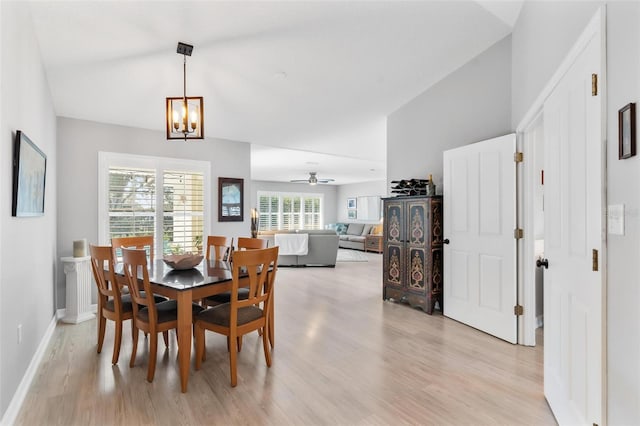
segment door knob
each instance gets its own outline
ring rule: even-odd
[[[549,263],[548,264],[548,259],[538,259],[536,262],[536,266],[539,267],[545,266],[543,267],[546,269],[548,269]]]
[[[450,243],[449,239],[444,239],[443,242],[445,244],[449,244]]]

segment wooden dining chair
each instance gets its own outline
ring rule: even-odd
[[[254,238],[238,237],[238,250],[259,249],[267,248],[268,241],[263,239]],[[206,306],[215,306],[219,304],[230,302],[230,292],[224,292],[205,298],[203,305]],[[238,299],[246,299],[248,295],[248,291],[245,287],[238,290]]]
[[[147,253],[150,262],[153,262],[154,258],[154,238],[152,234],[147,236],[118,237],[111,238],[111,242],[113,249],[113,256],[116,261],[122,258],[122,256],[118,256],[118,253],[121,252],[122,248],[127,248],[144,249]]]
[[[268,240],[258,238],[238,237],[237,244],[238,246],[238,250],[250,250],[267,248],[268,244]],[[220,305],[218,304],[229,303],[231,298],[231,292],[227,291],[206,298],[201,301],[201,304],[206,307]],[[238,288],[238,299],[243,300],[248,297],[248,288]],[[274,334],[273,323],[270,328],[269,342],[270,342],[272,349],[274,346]],[[240,351],[242,347],[242,338],[238,338],[238,351]],[[231,247],[230,253],[233,253],[233,247]],[[257,331],[261,336],[261,329]]]
[[[222,236],[207,236],[206,259],[209,260],[224,261],[229,260],[233,249],[233,238]],[[205,307],[210,306],[214,306],[220,303],[215,298],[215,296],[211,296],[200,300],[201,305]],[[229,298],[227,297],[226,301],[228,302]]]
[[[118,362],[122,336],[122,322],[133,318],[133,306],[131,297],[128,293],[124,294],[122,286],[118,281],[115,275],[115,262],[111,246],[104,246],[90,245],[91,265],[98,292],[98,345],[97,352],[101,354],[106,328],[106,319],[115,322],[115,332],[112,365]],[[158,303],[169,300],[163,296],[154,295],[154,300]],[[133,320],[131,326],[133,331]]]
[[[133,340],[133,345],[130,363],[130,367],[134,367],[138,341],[138,329],[150,335],[149,360],[147,379],[151,383],[154,377],[157,355],[158,333],[163,333],[165,343],[168,347],[168,331],[177,328],[177,320],[178,316],[177,301],[173,300],[168,300],[157,304],[153,297],[149,298],[145,295],[152,294],[147,265],[147,259],[145,250],[122,248],[123,256],[124,272],[127,279],[129,289],[133,302],[133,322],[134,326],[132,330]],[[192,312],[194,316],[203,309],[200,305],[191,303]],[[140,275],[144,293],[140,290],[139,279]]]
[[[231,252],[233,245],[233,238],[226,237],[222,236],[207,236],[206,259],[209,260],[227,260]]]
[[[131,298],[129,295],[122,295],[120,286],[115,276],[115,263],[111,246],[102,246],[90,245],[91,265],[98,292],[98,306],[97,310],[98,318],[98,343],[97,352],[101,353],[104,340],[107,319],[115,322],[115,334],[112,361],[114,365],[118,362],[121,343],[123,321],[132,319],[133,309]],[[131,326],[133,331],[133,320]]]
[[[238,250],[248,250],[263,249],[268,247],[268,240],[266,239],[242,237],[239,237],[237,242]],[[229,293],[226,292],[212,297],[214,301],[216,301],[219,303],[226,303],[229,301],[230,297]],[[274,325],[273,322],[270,326],[269,342],[270,342],[272,349],[274,346]],[[239,351],[242,345],[242,341],[240,338],[238,345]],[[258,330],[258,332],[261,336],[262,330]],[[242,293],[244,289],[240,289],[239,292]],[[273,315],[271,318],[273,319]]]
[[[202,311],[195,318],[196,364],[196,370],[200,369],[205,353],[205,329],[227,336],[229,350],[231,386],[235,387],[237,383],[237,345],[233,343],[246,334],[255,330],[262,330],[263,349],[267,366],[271,367],[271,354],[267,334],[270,318],[269,312],[273,302],[272,293],[277,267],[278,246],[265,249],[238,251],[234,254],[232,269],[232,280],[231,301]],[[241,301],[237,296],[241,280],[248,280],[248,298]]]

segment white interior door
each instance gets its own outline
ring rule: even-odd
[[[516,299],[516,242],[514,235],[516,212],[516,189],[514,156],[516,140],[515,133],[462,147],[444,152],[444,237],[450,241],[444,247],[444,315],[513,343],[517,343],[517,318],[514,314]]]
[[[603,150],[601,122],[601,95],[592,95],[592,74],[601,75],[601,41],[599,31],[591,39],[544,104],[545,224],[545,255],[549,264],[544,277],[544,393],[560,424],[602,424],[602,334],[603,278],[602,274],[603,186]]]

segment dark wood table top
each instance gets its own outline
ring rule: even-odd
[[[183,270],[175,270],[164,263],[162,259],[157,259],[151,263],[148,271],[150,283],[170,288],[179,291],[188,290],[200,287],[207,286],[230,281],[232,277],[231,263],[223,261],[204,260],[195,268]],[[122,263],[116,266],[116,273],[121,276],[124,275]]]

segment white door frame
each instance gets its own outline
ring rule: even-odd
[[[533,235],[532,207],[531,196],[538,176],[533,169],[531,161],[532,157],[526,154],[533,152],[531,142],[526,136],[531,127],[535,122],[541,112],[545,101],[578,56],[584,49],[594,33],[600,31],[601,35],[602,63],[601,71],[602,75],[598,77],[598,81],[602,104],[602,131],[603,171],[606,171],[606,132],[607,128],[606,105],[606,8],[602,5],[593,17],[563,61],[516,128],[518,150],[522,149],[524,153],[523,183],[524,187],[524,204],[521,210],[523,214],[522,220],[524,232],[524,259],[532,259],[534,255],[534,239],[529,237]],[[523,297],[524,315],[519,335],[524,338],[519,344],[534,346],[536,325],[535,310],[535,276],[528,267],[520,271],[521,281],[520,293]],[[603,237],[602,267],[606,287],[606,242]],[[602,188],[603,194],[603,200],[606,200],[606,182],[603,182]],[[605,319],[606,311],[602,311]]]
[[[524,187],[523,207],[524,251],[523,259],[534,259],[534,224],[532,219],[533,213],[533,193],[538,176],[532,166],[532,159],[528,153],[534,152],[531,140],[527,135],[540,113],[545,101],[552,92],[595,33],[600,32],[601,41],[601,74],[598,78],[599,93],[602,104],[601,140],[603,180],[601,187],[603,204],[606,205],[606,143],[607,121],[606,88],[606,9],[603,4],[595,14],[561,64],[516,128],[518,148],[524,151],[523,183]],[[523,279],[519,282],[521,302],[524,307],[524,315],[519,327],[520,344],[535,346],[536,319],[535,314],[536,305],[535,288],[535,266],[521,262],[519,274]],[[606,425],[607,413],[607,398],[605,373],[607,362],[607,328],[603,323],[602,330],[602,422]],[[607,262],[606,229],[603,229],[601,261],[602,275],[602,321],[606,323],[607,313],[606,307],[607,281]],[[601,210],[603,228],[606,227],[605,208]]]
[[[518,293],[522,298],[522,305],[524,309],[522,319],[518,324],[519,344],[531,346],[535,346],[536,342],[535,337],[538,324],[536,313],[537,309],[536,290],[536,268],[532,260],[535,256],[535,222],[534,217],[536,184],[540,177],[535,169],[536,147],[531,133],[541,119],[542,113],[541,105],[524,129],[517,131],[517,142],[518,150],[524,153],[522,166],[519,170],[520,176],[519,198],[520,208],[518,212],[519,218],[524,233],[518,265],[519,280],[518,281]]]

